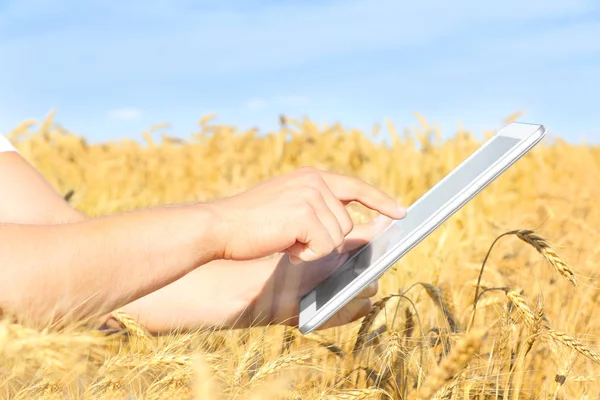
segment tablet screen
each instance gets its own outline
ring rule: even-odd
[[[370,243],[357,250],[349,259],[315,289],[317,311],[366,270],[395,248],[410,234],[416,230],[488,168],[519,143],[520,139],[499,135],[491,139],[489,144],[473,157],[456,170],[452,176],[441,184],[431,190],[409,209],[405,218],[392,223]]]

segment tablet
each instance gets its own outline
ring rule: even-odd
[[[545,136],[545,128],[541,125],[518,123],[511,123],[496,134],[408,208],[406,217],[401,220],[395,220],[370,242],[352,253],[348,260],[319,285],[300,300],[299,329],[303,334],[309,333],[318,328],[421,241],[539,142]]]

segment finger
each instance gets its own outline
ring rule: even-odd
[[[318,187],[321,192],[323,198],[325,202],[337,220],[340,227],[341,227],[342,235],[345,236],[351,232],[354,226],[352,219],[348,211],[344,205],[335,195],[331,190],[322,178],[319,182]]]
[[[379,286],[377,280],[375,280],[375,281],[371,283],[356,296],[356,298],[368,299],[373,297],[377,294]]]
[[[322,330],[348,324],[357,320],[367,315],[372,310],[372,301],[369,299],[359,298],[355,298],[347,304],[331,318],[317,329]]]
[[[296,173],[301,175],[302,180],[306,185],[319,191],[327,206],[331,211],[335,217],[339,226],[341,227],[342,235],[343,236],[347,235],[353,228],[353,222],[347,210],[344,205],[335,195],[331,190],[323,178],[321,174],[322,171],[314,168],[301,168]]]
[[[324,171],[319,172],[331,190],[338,199],[343,202],[347,202],[356,201],[367,207],[391,218],[396,219],[400,219],[406,217],[406,209],[390,196],[375,187],[364,181],[356,178]]]
[[[303,261],[302,259],[294,255],[288,253],[287,251],[290,263],[294,265],[298,265],[302,263]]]
[[[387,228],[393,221],[393,220],[383,216],[378,216],[378,217],[366,223],[359,224],[355,225],[353,229],[346,237],[343,245],[339,247],[340,253],[346,253],[357,249],[368,243]]]
[[[324,194],[324,198],[327,205],[332,212],[335,216],[341,229],[342,235],[345,236],[349,234],[354,227],[354,223],[348,211],[342,202],[327,188],[327,190]]]
[[[327,229],[333,241],[335,248],[341,245],[344,241],[345,234],[342,229],[337,214],[330,208],[336,204],[330,204],[337,201],[340,207],[345,210],[345,208],[333,195],[324,182],[321,188],[312,188],[307,191],[307,198],[310,204],[313,208],[317,216],[321,222]]]
[[[296,239],[297,242],[283,252],[290,255],[290,261],[297,263],[299,259],[306,262],[316,260],[332,252],[335,248],[334,242],[330,235],[328,230],[313,211],[312,215],[308,215],[302,223],[304,227]]]
[[[364,240],[369,241],[371,240],[381,233],[392,224],[394,220],[383,215],[381,215],[365,223],[356,224],[354,228],[346,237],[347,240]]]

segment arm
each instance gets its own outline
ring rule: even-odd
[[[34,253],[25,268],[22,260],[15,260],[16,268],[0,268],[0,273],[7,275],[13,273],[13,278],[6,277],[0,284],[0,307],[28,313],[35,311],[47,320],[49,313],[56,312],[60,316],[92,294],[94,289],[87,287],[89,279],[96,287],[97,296],[88,304],[87,310],[94,312],[97,304],[102,304],[107,313],[119,308],[128,313],[153,332],[164,332],[176,327],[183,329],[192,329],[201,326],[240,326],[240,322],[246,322],[242,314],[258,288],[255,284],[234,292],[218,289],[227,287],[226,281],[231,274],[233,268],[243,266],[242,272],[253,270],[263,274],[270,272],[280,260],[281,256],[243,262],[237,262],[221,260],[207,263],[205,272],[195,271],[167,285],[168,277],[158,271],[153,276],[139,261],[117,264],[118,270],[111,273],[101,268],[94,268],[84,260],[77,265],[60,264],[63,275],[70,275],[61,278],[59,273],[50,273],[52,267],[39,265],[42,253]],[[0,153],[0,171],[10,171],[10,173],[0,173],[0,220],[12,224],[39,225],[37,231],[45,235],[52,232],[50,225],[61,223],[80,223],[92,219],[74,209],[57,193],[38,171],[16,152]],[[10,237],[12,231],[19,230],[26,234],[31,234],[31,230],[22,230],[23,226],[0,224],[0,254],[8,255],[1,245],[10,246],[15,256],[26,254],[22,249],[14,249]],[[53,247],[52,241],[46,243],[46,251],[54,254],[63,255],[74,248],[73,244],[63,236],[62,244],[68,248]],[[111,236],[106,239],[120,244],[138,243],[131,231],[127,237],[118,238]],[[164,280],[146,284],[146,288],[139,286],[138,277],[150,278],[158,275]],[[38,298],[8,298],[8,293],[21,296],[28,293],[45,293]],[[81,225],[77,228],[94,232],[95,224]],[[108,315],[102,315],[97,322],[113,324]],[[48,307],[62,300],[64,306],[56,310]],[[64,285],[69,282],[78,282],[68,293]],[[147,295],[140,295],[158,286],[162,288]],[[121,222],[131,226],[123,217],[119,217]],[[36,246],[31,241],[25,240],[32,248]],[[30,235],[37,240],[45,241],[36,235]],[[117,262],[119,255],[113,254],[113,259]],[[169,269],[168,265],[163,264],[158,267]],[[97,265],[101,265],[102,259],[96,259]],[[69,293],[82,295],[74,298]],[[134,286],[119,287],[128,283]],[[144,214],[135,216],[145,219]],[[133,253],[142,255],[142,250]],[[104,246],[110,246],[105,239]],[[182,249],[185,254],[190,249]],[[10,290],[2,285],[10,285]],[[86,240],[82,237],[76,240]],[[122,295],[129,292],[129,296]]]
[[[211,214],[200,206],[186,206],[154,209],[69,224],[49,225],[0,224],[0,273],[3,278],[0,282],[0,301],[4,310],[31,316],[35,322],[46,323],[74,311],[77,318],[95,316],[99,313],[107,313],[171,283],[198,267],[217,257],[214,250],[219,247],[211,238]]]
[[[165,287],[125,306],[123,310],[154,333],[167,333],[174,329],[178,330],[247,328],[251,326],[263,326],[267,324],[282,324],[297,327],[300,299],[327,277],[347,259],[350,252],[370,241],[386,227],[389,219],[376,219],[368,223],[356,225],[351,233],[346,236],[347,242],[337,251],[319,260],[292,266],[287,256],[280,254],[264,259],[234,262],[219,260],[207,264]],[[369,313],[371,305],[370,298],[376,294],[378,285],[376,281],[337,313],[321,329],[346,324]]]
[[[213,249],[218,247],[211,241],[211,214],[200,206],[160,208],[99,219],[89,219],[71,207],[17,151],[0,152],[0,182],[0,273],[3,278],[0,282],[0,309],[11,312],[24,313],[43,323],[66,314],[77,308],[77,316],[81,317],[114,310],[176,280],[214,257]]]
[[[395,200],[365,182],[357,179],[310,168],[302,168],[286,175],[266,181],[241,194],[211,203],[178,207],[167,207],[96,219],[87,219],[70,208],[19,156],[12,153],[0,153],[0,192],[19,201],[9,200],[0,211],[0,272],[4,278],[0,285],[0,308],[33,317],[35,322],[48,323],[76,309],[76,317],[97,316],[128,304],[176,281],[198,267],[218,259],[225,260],[230,269],[241,261],[251,261],[278,253],[286,253],[294,263],[314,261],[326,256],[344,244],[345,237],[353,230],[353,223],[344,205],[352,201],[356,201],[391,218],[403,218],[406,212]],[[203,285],[214,285],[218,279],[208,274],[200,278]],[[250,273],[258,287],[270,276],[259,278]],[[265,271],[273,270],[273,264],[265,264]],[[36,200],[28,204],[29,196],[34,196]],[[191,291],[198,290],[189,280]],[[249,296],[237,303],[248,303]],[[21,178],[14,178],[18,170]]]
[[[85,215],[72,208],[52,187],[37,170],[30,165],[24,158],[15,151],[0,152],[0,201],[0,222],[5,222],[29,224],[48,224],[78,222],[86,219]],[[0,134],[0,142],[7,140]]]

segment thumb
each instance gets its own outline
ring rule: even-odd
[[[359,224],[355,225],[352,231],[346,236],[345,240],[340,249],[340,253],[346,253],[358,249],[369,242],[388,227],[394,220],[384,215],[379,215],[379,216],[366,223]]]
[[[367,315],[372,309],[372,300],[368,298],[356,298],[352,300],[336,313],[326,322],[317,329],[319,330],[323,330],[345,325],[353,322]]]

